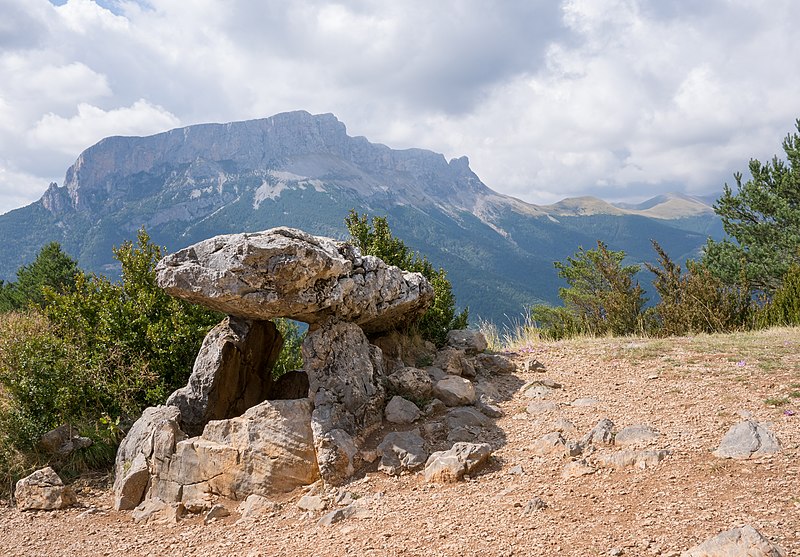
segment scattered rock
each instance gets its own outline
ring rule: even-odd
[[[298,508],[305,511],[315,512],[325,510],[327,507],[327,503],[320,495],[303,495],[297,503]]]
[[[447,333],[447,345],[457,349],[462,350],[468,355],[475,355],[484,352],[488,346],[485,336],[479,331],[464,329],[460,330],[452,330]]]
[[[588,407],[595,406],[600,403],[597,399],[593,398],[579,398],[572,401],[571,406],[576,407]]]
[[[390,394],[397,395],[417,400],[424,400],[430,398],[432,390],[432,380],[428,373],[424,370],[412,367],[401,367],[387,377],[388,389]]]
[[[614,436],[613,431],[614,425],[612,421],[606,418],[602,418],[581,440],[581,444],[585,446],[592,444],[612,444],[614,441]]]
[[[184,503],[184,507],[186,511],[192,514],[198,514],[207,511],[211,509],[212,505],[210,501],[206,499],[193,499]]]
[[[455,376],[450,376],[435,383],[433,389],[433,395],[450,407],[464,405],[469,405],[474,403],[476,399],[476,394],[473,384],[467,379]]]
[[[476,358],[476,363],[485,373],[490,375],[509,374],[516,372],[516,365],[513,361],[506,357],[498,354],[487,354],[483,353],[478,355]]]
[[[723,438],[718,448],[712,453],[720,458],[743,459],[755,458],[780,452],[780,444],[772,432],[764,425],[748,419],[730,428]]]
[[[69,487],[64,485],[57,473],[50,467],[45,467],[34,472],[28,476],[17,481],[14,493],[18,510],[22,511],[33,510],[58,510],[77,504],[77,498],[73,490]]]
[[[538,382],[534,382],[523,386],[522,391],[522,395],[527,398],[541,399],[545,398],[551,394],[553,390],[552,388],[545,386]]]
[[[430,417],[445,411],[447,407],[442,401],[437,398],[434,398],[426,405],[424,411],[423,409],[423,414]]]
[[[595,473],[595,469],[589,465],[585,459],[580,460],[575,460],[570,462],[565,465],[562,471],[562,478],[566,479],[570,479]]]
[[[552,424],[552,429],[554,430],[568,435],[577,431],[576,426],[568,419],[560,415]]]
[[[406,432],[393,432],[386,435],[376,450],[381,459],[378,469],[390,475],[399,475],[405,471],[416,471],[425,465],[428,454],[425,448],[424,440],[420,435],[418,429]]]
[[[452,430],[462,427],[473,427],[482,428],[491,425],[492,421],[482,413],[473,407],[457,407],[449,410],[445,418],[448,427]]]
[[[671,452],[665,449],[657,450],[647,450],[637,451],[626,449],[618,451],[605,453],[597,453],[592,457],[598,464],[605,467],[622,468],[636,465],[635,466],[641,469],[645,469],[654,467],[666,458]]]
[[[524,475],[525,472],[523,467],[519,464],[518,464],[508,469],[507,474],[510,475]]]
[[[217,519],[226,517],[230,516],[230,512],[224,505],[220,504],[214,504],[206,514],[204,518],[204,524],[208,524]]]
[[[394,396],[387,405],[385,409],[385,417],[388,422],[398,424],[410,424],[420,418],[421,413],[418,407],[413,403],[399,396]]]
[[[157,522],[169,524],[175,524],[182,518],[185,512],[185,508],[183,504],[178,502],[173,503],[169,503],[157,498],[151,498],[146,500],[134,509],[132,514],[132,518],[135,523],[144,523]]]
[[[567,457],[571,458],[579,456],[583,454],[584,449],[583,445],[579,442],[573,441],[566,441],[564,448],[564,452]]]
[[[448,374],[441,369],[433,366],[425,367],[425,370],[432,382],[433,383],[448,377]]]
[[[236,511],[240,514],[242,519],[254,518],[258,516],[270,513],[278,512],[281,508],[280,504],[271,501],[262,495],[253,494],[247,496],[247,498],[237,507]]]
[[[614,444],[620,446],[644,446],[649,444],[658,439],[660,435],[658,431],[648,425],[639,424],[625,427],[618,432],[614,437]]]
[[[499,419],[499,418],[503,417],[504,413],[502,409],[491,401],[486,395],[479,395],[474,405],[485,415],[491,418]]]
[[[558,404],[552,401],[533,401],[528,404],[526,408],[526,412],[533,415],[557,411],[559,407]]]
[[[424,475],[426,482],[440,482],[444,483],[460,481],[467,474],[471,475],[487,463],[492,453],[490,445],[483,443],[479,444],[462,442],[454,444],[450,450],[436,452],[430,455],[425,466]]]
[[[540,362],[536,359],[531,357],[525,360],[522,365],[522,372],[545,372],[546,370],[545,366]]]
[[[538,456],[547,456],[555,454],[564,454],[565,440],[559,432],[554,432],[545,435],[536,440],[530,448],[531,453]]]
[[[319,519],[316,526],[329,526],[346,519],[354,515],[357,509],[351,505],[342,508],[336,509],[328,513]]]
[[[548,508],[548,504],[544,500],[539,497],[535,497],[527,502],[523,509],[522,515],[528,515],[537,512],[542,511]]]
[[[446,373],[450,375],[462,376],[468,378],[474,378],[476,375],[474,365],[467,359],[464,351],[453,348],[445,348],[437,353],[436,357],[433,363],[434,367],[441,369]]]
[[[38,444],[40,449],[49,454],[59,458],[64,458],[68,456],[76,450],[82,449],[90,446],[94,443],[90,438],[77,435],[75,430],[68,424],[64,424],[44,434],[41,438]]]
[[[752,526],[747,525],[726,531],[682,553],[680,557],[785,557],[786,553],[780,548],[772,543]]]

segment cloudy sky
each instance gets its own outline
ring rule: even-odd
[[[306,0],[0,0],[0,213],[38,199],[50,181],[62,182],[65,171],[82,150],[108,135],[144,135],[196,123],[251,119],[295,109],[334,113],[355,134],[396,148],[423,147],[454,157],[468,155],[473,169],[491,188],[536,203],[549,203],[568,196],[594,195],[613,200],[635,200],[672,190],[699,194],[715,192],[753,157],[764,159],[781,153],[781,141],[800,116],[800,3],[795,0],[504,0],[344,0],[337,2]]]

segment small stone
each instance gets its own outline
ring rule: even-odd
[[[417,420],[421,415],[418,407],[413,403],[399,396],[395,395],[386,406],[385,411],[386,420],[391,423],[400,424],[410,424]]]
[[[209,501],[202,499],[193,499],[184,503],[185,508],[187,512],[194,514],[198,514],[208,510],[211,508],[211,504]]]
[[[324,510],[327,506],[326,501],[321,496],[315,495],[305,495],[297,502],[297,507],[302,510],[307,511],[315,512]]]
[[[524,475],[525,472],[522,466],[523,465],[517,464],[509,469],[507,472],[508,475]]]
[[[566,479],[570,479],[592,474],[596,471],[588,464],[585,459],[572,461],[565,465],[562,471],[562,478]]]
[[[563,454],[564,451],[565,441],[559,432],[554,432],[545,435],[536,440],[531,447],[531,451],[534,455],[541,456],[547,456],[555,454]]]
[[[454,376],[450,376],[435,383],[433,389],[433,394],[445,404],[450,407],[464,405],[469,405],[474,403],[476,399],[476,395],[474,387],[470,381],[461,377]]]
[[[438,398],[433,398],[425,407],[422,413],[426,416],[433,416],[442,412],[446,410],[447,406]]]
[[[221,504],[214,504],[206,514],[204,518],[204,523],[208,524],[213,520],[229,516],[230,514],[229,510],[225,506]]]
[[[614,437],[614,441],[615,445],[624,446],[642,446],[647,445],[658,439],[661,434],[649,425],[639,424],[625,427],[618,432]]]
[[[241,503],[237,509],[243,520],[256,517],[263,514],[278,512],[281,508],[280,504],[274,502],[263,496],[256,494],[251,494]]]
[[[576,407],[588,407],[595,406],[600,403],[597,399],[593,398],[579,398],[574,400],[571,404],[571,406]]]
[[[504,356],[497,354],[487,354],[479,354],[476,358],[477,365],[486,373],[490,375],[509,374],[516,372],[516,366],[514,362]]]
[[[612,557],[618,557],[622,555],[623,555],[623,550],[620,548],[612,548],[608,551],[608,555]]]
[[[545,372],[546,370],[545,366],[535,358],[528,358],[523,362],[522,369],[525,372]]]
[[[585,446],[591,444],[612,444],[614,440],[614,436],[613,431],[614,425],[612,421],[606,418],[602,418],[581,440],[581,444]]]
[[[542,511],[548,508],[548,504],[544,500],[539,497],[535,497],[525,504],[522,514],[527,515],[540,511]]]
[[[479,331],[465,329],[461,330],[452,330],[447,333],[447,343],[450,347],[465,351],[466,355],[475,355],[484,352],[488,346],[485,336]]]
[[[317,526],[330,526],[341,521],[346,519],[354,515],[357,509],[352,505],[342,508],[336,509],[322,516],[317,523]]]
[[[526,408],[526,412],[533,415],[540,414],[557,411],[559,407],[558,408],[558,404],[552,401],[533,401],[528,404]]]
[[[418,470],[425,465],[428,454],[424,447],[425,443],[418,430],[414,430],[407,432],[392,432],[386,435],[376,450],[381,459],[378,469],[390,475],[399,475],[403,472]]]

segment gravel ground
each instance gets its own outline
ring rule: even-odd
[[[205,525],[198,515],[172,523],[133,524],[130,512],[113,512],[107,482],[77,481],[79,507],[53,512],[19,512],[5,501],[0,509],[0,556],[119,555],[202,555],[206,556],[343,555],[509,556],[514,555],[678,555],[684,550],[724,530],[749,523],[792,555],[800,553],[800,329],[781,329],[751,334],[667,339],[591,339],[533,344],[512,355],[520,363],[531,356],[544,364],[546,370],[494,378],[504,415],[478,437],[496,448],[490,467],[465,482],[447,485],[426,485],[419,474],[391,478],[370,468],[343,489],[362,501],[360,513],[328,527],[315,524],[326,511],[306,513],[296,507],[301,490],[276,498],[281,510],[240,521],[237,512]],[[564,480],[565,456],[535,457],[529,447],[538,437],[552,431],[559,416],[574,422],[577,431],[566,436],[577,440],[604,416],[612,420],[618,429],[632,424],[649,424],[662,434],[652,448],[669,449],[672,454],[653,468],[598,469],[589,475]],[[738,461],[718,459],[711,454],[726,431],[746,413],[770,427],[783,445],[780,454],[756,460]],[[564,385],[546,397],[559,405],[557,411],[528,415],[521,385],[544,376]],[[548,506],[540,511],[525,506],[537,496]],[[579,398],[596,398],[593,406],[571,406]],[[234,512],[237,503],[220,501]]]

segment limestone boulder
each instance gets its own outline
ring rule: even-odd
[[[446,451],[439,451],[430,455],[425,465],[424,474],[426,482],[452,483],[461,480],[466,475],[470,475],[478,471],[487,464],[492,453],[491,446],[485,443],[475,443],[459,442],[454,444],[452,448]]]
[[[433,366],[442,370],[446,373],[451,375],[462,376],[468,378],[473,378],[477,375],[473,364],[466,356],[463,350],[452,348],[446,348],[439,351],[434,359]]]
[[[516,365],[511,359],[499,354],[487,354],[479,354],[476,358],[476,366],[488,375],[509,374],[516,372]]]
[[[146,468],[148,476],[164,467],[174,452],[176,444],[187,437],[178,424],[180,410],[173,406],[157,406],[146,409],[141,416],[133,425],[121,443],[115,461],[114,504],[115,510],[132,510],[144,499],[148,481],[144,481],[144,472]]]
[[[772,543],[756,529],[748,524],[744,526],[725,531],[694,547],[681,554],[681,557],[783,557],[787,555],[782,549]]]
[[[289,228],[276,228],[261,232],[223,235],[200,242],[164,258],[156,267],[158,284],[172,295],[225,313],[253,320],[266,320],[276,317],[286,317],[312,324],[319,323],[334,315],[341,320],[356,323],[369,333],[387,331],[422,314],[433,299],[433,288],[421,274],[405,272],[371,256],[360,256],[350,245]]]
[[[413,367],[402,367],[397,369],[391,374],[387,376],[388,389],[390,394],[402,396],[406,398],[418,400],[424,400],[430,398],[432,390],[432,381],[427,371]]]
[[[391,423],[398,424],[409,424],[419,419],[421,415],[419,408],[412,402],[405,399],[399,396],[394,396],[387,405],[385,409],[386,420]]]
[[[433,389],[433,395],[449,406],[472,405],[476,400],[476,393],[473,384],[467,379],[456,376],[450,376],[435,382]]]
[[[57,473],[51,467],[46,467],[35,472],[17,482],[14,494],[17,503],[17,507],[20,511],[33,510],[53,510],[62,509],[74,505],[77,501],[75,494],[71,488],[64,485]]]
[[[425,448],[425,443],[418,430],[414,430],[406,432],[392,432],[386,435],[377,448],[378,455],[381,458],[378,469],[389,475],[399,475],[404,472],[417,471],[425,465],[428,454]]]
[[[780,452],[780,444],[772,432],[764,425],[752,420],[745,420],[730,428],[713,454],[719,458],[744,459],[756,458]]]
[[[370,344],[361,328],[354,324],[332,320],[310,329],[302,346],[305,367],[309,377],[309,389],[314,405],[311,421],[320,472],[325,481],[334,485],[344,482],[354,471],[356,464],[354,460],[364,439],[381,426],[385,401],[384,370],[381,350]]]
[[[316,461],[311,426],[312,403],[309,399],[265,401],[249,409],[241,416],[232,419],[209,421],[200,437],[183,440],[176,444],[174,452],[163,465],[156,468],[149,495],[167,502],[206,499],[211,495],[224,497],[234,500],[243,500],[252,494],[264,496],[290,491],[299,486],[310,484],[320,478]]]
[[[232,418],[240,415],[249,408],[269,398],[273,385],[271,372],[283,345],[283,339],[274,324],[268,321],[253,321],[229,316],[210,331],[205,338],[195,361],[187,386],[176,391],[168,398],[167,405],[176,407],[180,410],[179,423],[183,431],[190,436],[200,435],[208,421]]]
[[[475,355],[483,352],[487,349],[488,345],[486,338],[480,331],[465,329],[459,330],[452,330],[447,333],[446,341],[448,346],[459,350],[463,350],[467,355]]]

